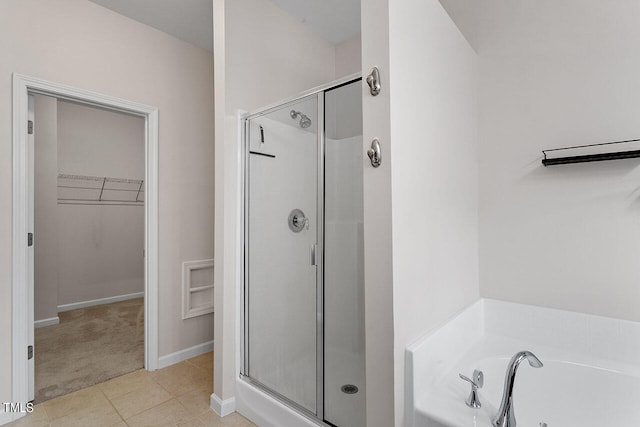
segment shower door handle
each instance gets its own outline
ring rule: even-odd
[[[317,265],[316,258],[317,246],[316,244],[312,244],[310,248],[310,263],[312,266],[316,266]]]

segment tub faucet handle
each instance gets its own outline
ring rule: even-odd
[[[459,376],[462,379],[470,383],[472,388],[470,394],[465,402],[467,406],[474,408],[481,408],[481,403],[478,395],[477,390],[483,386],[483,372],[477,369],[473,371],[472,379],[460,373]]]

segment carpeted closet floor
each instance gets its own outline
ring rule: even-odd
[[[59,313],[60,323],[56,325],[35,329],[35,403],[40,403],[53,398],[103,382],[144,367],[144,329],[143,298],[79,309]]]

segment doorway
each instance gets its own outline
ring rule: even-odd
[[[13,79],[13,251],[13,294],[12,298],[13,366],[12,393],[14,402],[26,402],[34,400],[34,355],[38,350],[34,346],[34,247],[37,243],[37,237],[34,238],[34,217],[33,194],[34,172],[33,125],[29,116],[29,95],[44,95],[83,106],[98,107],[109,111],[137,116],[144,121],[144,175],[138,191],[144,192],[144,260],[144,367],[148,370],[156,370],[158,361],[157,312],[158,289],[157,282],[158,196],[157,192],[158,112],[156,108],[100,94],[25,76],[14,74]]]
[[[29,103],[33,126],[29,128],[29,147],[33,147],[33,188],[32,197],[34,213],[34,316],[35,404],[144,368],[144,119],[139,116],[36,94],[30,96]]]

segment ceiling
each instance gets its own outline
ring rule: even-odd
[[[213,16],[211,0],[89,0],[97,4],[207,50],[213,52]],[[335,45],[347,40],[360,33],[360,0],[270,0],[296,19],[309,27],[326,40]]]
[[[213,48],[213,17],[212,0],[89,0],[95,3],[142,23],[212,52]]]
[[[360,33],[360,0],[271,0],[277,5],[286,11],[291,15],[308,26],[326,40],[335,45],[343,42],[355,36]]]

